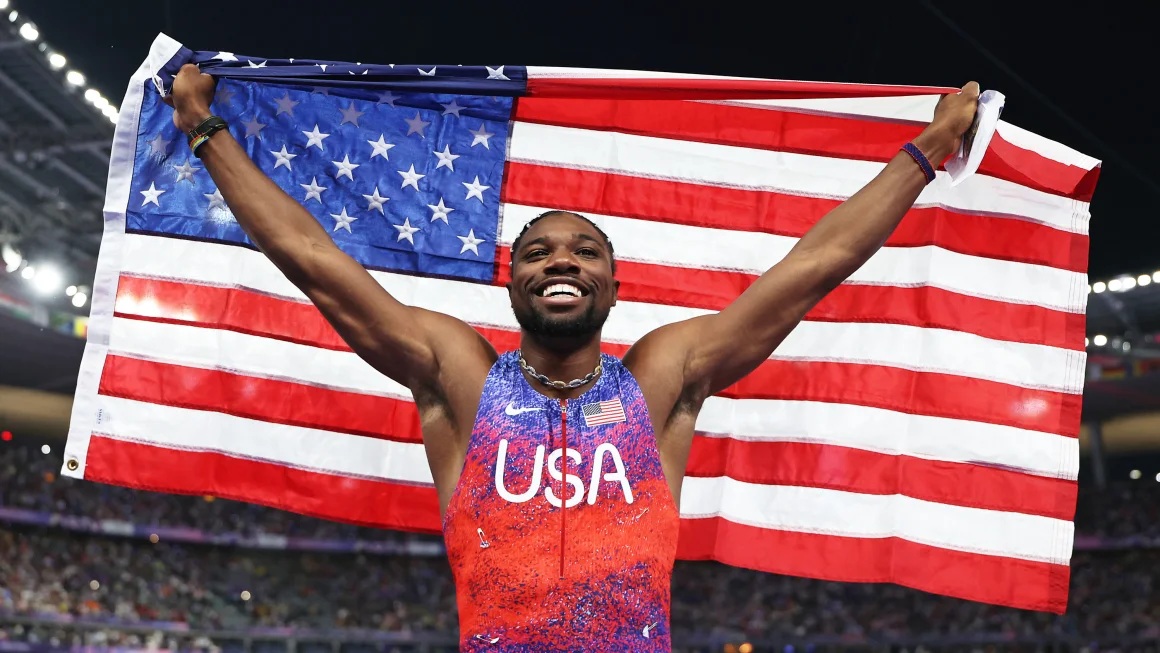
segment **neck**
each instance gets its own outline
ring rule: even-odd
[[[543,337],[523,331],[521,335],[521,353],[528,364],[550,379],[566,382],[583,377],[593,371],[600,360],[600,333],[598,332],[587,338],[580,339],[570,338],[566,340]],[[557,393],[563,395],[577,395],[590,386],[582,386],[578,392]],[[551,390],[543,386],[540,390]],[[535,384],[539,385],[538,381],[532,380]]]

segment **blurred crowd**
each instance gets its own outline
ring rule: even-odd
[[[134,622],[177,621],[197,629],[234,630],[250,627],[365,628],[389,632],[453,632],[457,626],[453,580],[445,558],[276,551],[158,542],[74,533],[47,527],[7,525],[0,527],[0,615],[63,615]],[[673,633],[736,635],[756,639],[836,635],[899,636],[989,633],[1013,636],[1048,635],[1098,637],[1126,635],[1160,637],[1160,549],[1077,552],[1073,559],[1069,614],[1061,616],[989,606],[886,585],[834,583],[764,574],[713,563],[678,562],[673,579]],[[400,535],[326,522],[234,502],[133,491],[56,476],[61,458],[24,447],[0,446],[0,505],[148,524],[189,525],[213,532],[271,533],[315,537],[379,539]],[[1138,483],[1081,497],[1077,528],[1083,532],[1117,537],[1158,532],[1159,483]],[[31,632],[9,626],[0,631],[0,640]]]

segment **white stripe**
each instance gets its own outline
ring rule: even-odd
[[[965,463],[995,465],[1045,476],[1075,479],[1078,471],[1078,439],[988,423],[916,415],[865,406],[812,402],[711,397],[705,402],[696,424],[697,430],[706,434],[733,437],[740,440],[805,442],[843,446],[889,454]],[[218,369],[250,376],[281,379],[344,391],[385,396],[411,402],[411,391],[381,374],[353,354],[233,332],[139,320],[115,318],[109,353],[205,369]],[[1027,410],[1023,405],[1001,407],[1014,412]]]
[[[763,528],[852,537],[874,538],[897,537],[910,541],[954,550],[1063,564],[1069,564],[1074,530],[1071,522],[1040,516],[939,504],[900,495],[871,495],[808,487],[772,486],[746,483],[725,477],[707,478],[688,477],[684,482],[681,504],[681,518],[694,518],[720,516],[734,522]]]
[[[1077,438],[1001,425],[964,420],[911,414],[884,409],[846,404],[803,401],[749,399],[739,400],[713,396],[706,400],[696,422],[697,431],[706,435],[727,436],[737,440],[767,442],[798,442],[842,446],[892,455],[905,455],[925,459],[1000,467],[1043,476],[1073,480],[1077,478],[1079,463],[1079,442]],[[1013,405],[1000,408],[1022,412],[1025,407]]]
[[[783,193],[803,196],[846,199],[862,188],[885,167],[884,163],[800,154],[611,132],[518,122],[513,127],[508,158],[514,161],[633,175],[643,177]],[[1088,203],[1053,195],[985,175],[974,175],[955,187],[945,172],[939,172],[939,178],[923,190],[914,206],[945,206],[958,211],[1025,219],[1078,233],[1087,233]]]
[[[683,79],[773,81],[755,78],[720,76],[673,72],[643,71],[611,69],[597,69],[545,66],[526,66],[528,79]],[[825,86],[826,82],[817,84]]]
[[[728,100],[721,101],[705,100],[700,102],[819,115],[829,115],[846,116],[912,123],[927,123],[932,119],[935,106],[944,95],[939,94],[898,96],[788,99]]]
[[[1076,394],[1082,390],[1085,353],[1053,347],[994,340],[968,333],[892,324],[802,322],[771,356],[776,359],[850,362],[883,365],[980,378],[1031,388],[1056,390]],[[128,273],[251,288],[263,292],[298,298],[305,298],[262,254],[245,248],[141,235],[128,235],[123,268]],[[379,272],[371,274],[399,301],[456,317],[473,324],[517,330],[519,326],[511,312],[506,288]],[[632,343],[660,326],[713,312],[700,309],[620,301],[611,314],[602,332],[605,342]]]
[[[1039,154],[1044,157],[1089,171],[1102,164],[1099,160],[1079,152],[1067,146],[1001,120],[997,123],[997,131],[1002,138],[1013,145]]]
[[[356,477],[429,484],[433,483],[423,445],[356,436],[315,429],[277,424],[213,412],[187,409],[100,395],[98,399],[103,417],[93,430],[114,437],[169,447],[221,452],[238,457],[270,461],[302,469],[320,471]]]
[[[1070,312],[1084,312],[1087,293],[1076,293],[1073,289],[1086,287],[1086,275],[1050,267],[967,255],[932,246],[918,247],[884,247],[850,277],[847,283],[913,287],[925,285],[967,295]],[[586,213],[585,217],[591,219],[605,231],[615,245],[618,259],[692,268],[730,270],[760,275],[782,259],[799,240],[793,237],[684,225]],[[510,246],[530,219],[550,209],[505,203],[500,238],[502,244]]]

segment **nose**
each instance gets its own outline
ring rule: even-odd
[[[580,272],[580,266],[574,254],[566,247],[561,247],[553,250],[544,269],[546,273],[553,274],[575,274]]]

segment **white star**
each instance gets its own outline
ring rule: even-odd
[[[383,207],[384,202],[389,201],[389,198],[380,196],[376,185],[373,194],[369,195],[364,194],[363,197],[368,200],[369,204],[367,210],[369,211],[377,209],[380,213],[385,215]]]
[[[167,155],[168,146],[173,141],[164,139],[162,134],[158,133],[153,140],[147,141],[151,147],[151,154],[159,154],[163,156]]]
[[[449,146],[445,145],[443,152],[435,151],[432,152],[438,157],[439,161],[436,166],[436,170],[442,167],[447,167],[452,171],[454,171],[453,163],[455,159],[460,158],[461,155],[454,155],[449,152]]]
[[[396,146],[393,144],[386,143],[383,134],[381,134],[379,139],[375,141],[368,140],[367,142],[372,146],[373,150],[372,154],[370,158],[381,155],[385,160],[389,160],[388,154],[388,150]]]
[[[353,124],[357,128],[359,127],[358,118],[366,113],[357,110],[351,101],[346,109],[339,109],[343,117],[340,126],[349,122]]]
[[[275,164],[274,170],[283,165],[292,171],[291,160],[299,155],[288,153],[284,144],[280,151],[270,151],[270,153],[276,156],[277,160]]]
[[[414,246],[413,234],[421,230],[417,227],[411,226],[409,222],[409,218],[405,218],[405,221],[403,225],[391,225],[399,231],[397,242],[406,239]]]
[[[227,86],[223,86],[218,90],[215,100],[226,106],[230,106],[232,98],[237,94]]]
[[[442,220],[448,225],[448,214],[456,209],[445,206],[443,198],[441,196],[439,203],[436,205],[427,205],[434,212],[431,218],[431,222],[438,220]]]
[[[322,143],[324,139],[331,135],[327,133],[320,133],[317,123],[314,127],[313,131],[302,131],[303,134],[308,137],[307,149],[312,146],[317,146],[320,151],[324,151],[324,147]]]
[[[379,98],[376,103],[379,104],[386,103],[393,108],[395,100],[399,99],[399,96],[396,96],[388,90],[379,95]]]
[[[488,72],[488,80],[498,80],[509,81],[509,78],[504,73],[504,66],[502,65],[496,68],[485,66]]]
[[[454,98],[453,98],[452,102],[447,104],[441,104],[444,108],[442,115],[446,116],[447,115],[452,114],[457,117],[461,117],[459,113],[464,107],[459,106]]]
[[[405,120],[409,127],[408,129],[407,136],[417,133],[425,139],[424,128],[432,123],[423,121],[420,116],[418,111],[417,111],[414,118]]]
[[[174,164],[173,168],[177,171],[177,177],[176,182],[189,181],[192,185],[194,182],[193,175],[199,168],[191,165],[191,161],[187,159],[185,163],[179,166]]]
[[[244,121],[243,124],[246,128],[246,132],[244,138],[248,138],[252,136],[257,136],[260,141],[262,138],[259,132],[267,126],[265,124],[258,122],[256,115],[249,121]]]
[[[400,188],[404,188],[409,185],[414,187],[417,192],[419,189],[417,184],[418,180],[426,176],[426,175],[416,173],[413,164],[411,164],[409,171],[403,171],[401,170],[397,171],[403,178],[403,182]]]
[[[231,52],[226,52],[222,51],[212,58],[213,59],[223,61],[223,62],[238,61],[237,57]]]
[[[358,164],[354,164],[349,161],[348,155],[344,155],[343,161],[331,161],[338,168],[335,174],[335,178],[346,176],[353,181],[353,170],[361,166]]]
[[[256,64],[253,60],[248,61],[248,63],[251,68],[263,68],[267,66],[267,61],[265,60],[261,62]]]
[[[476,196],[482,203],[484,200],[482,194],[484,190],[490,189],[490,186],[481,185],[478,176],[476,176],[473,183],[469,184],[465,182],[461,182],[467,189],[467,195],[465,199],[469,199]]]
[[[146,198],[143,201],[141,206],[144,206],[150,202],[159,207],[159,196],[168,191],[161,189],[156,189],[155,184],[151,182],[150,189],[139,192]]]
[[[469,250],[479,256],[478,245],[485,241],[482,239],[476,238],[472,228],[467,236],[455,236],[463,242],[460,254],[466,253]]]
[[[490,137],[494,136],[496,134],[487,132],[485,123],[481,123],[479,130],[468,130],[473,136],[473,141],[470,147],[473,147],[479,144],[483,144],[486,149],[490,149],[489,142]]]
[[[350,225],[353,221],[357,220],[357,217],[353,217],[348,215],[344,206],[340,214],[331,214],[331,217],[335,218],[336,224],[333,230],[334,232],[341,228],[347,229],[348,233],[352,233]]]
[[[420,68],[417,68],[420,75],[423,76],[435,76],[437,67],[433,66],[430,71],[425,71]]]
[[[294,117],[294,107],[298,106],[299,103],[290,99],[290,91],[286,91],[286,94],[279,98],[274,98],[274,102],[278,103],[278,113],[274,114],[276,117],[286,113],[290,114],[291,119]]]
[[[305,189],[307,193],[303,201],[304,203],[313,198],[317,200],[321,203],[321,192],[327,190],[327,187],[318,186],[316,177],[313,177],[310,184],[300,184],[301,187]]]
[[[211,211],[216,208],[227,210],[228,208],[222,195],[221,194],[219,189],[215,189],[213,193],[202,195],[211,201],[207,210]]]
[[[322,72],[325,72],[328,65],[329,64],[315,64],[317,65],[321,68]]]

